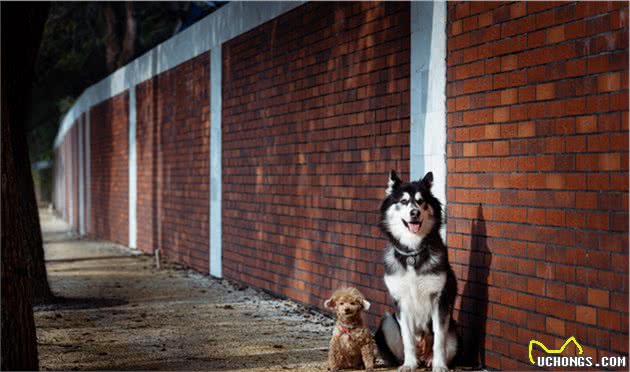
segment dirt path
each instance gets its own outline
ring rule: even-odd
[[[66,301],[36,309],[41,370],[239,370],[257,371],[270,370],[324,370],[332,320],[289,301],[278,300],[249,288],[236,288],[225,281],[217,280],[172,265],[156,271],[151,257],[132,254],[128,249],[109,243],[78,239],[68,234],[67,225],[44,211],[42,217],[48,271],[53,291]]]

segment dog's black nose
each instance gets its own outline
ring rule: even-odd
[[[412,209],[410,212],[410,216],[413,218],[418,218],[420,213],[418,209]]]

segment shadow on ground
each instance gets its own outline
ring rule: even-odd
[[[249,288],[234,286],[225,281],[214,279],[171,265],[164,265],[162,270],[155,269],[152,257],[132,254],[127,248],[108,243],[76,238],[67,232],[68,228],[63,222],[49,214],[41,216],[48,272],[53,291],[58,297],[55,302],[35,308],[41,370],[324,370],[332,322],[329,318],[289,301],[279,300]]]
[[[34,312],[45,311],[70,310],[97,309],[100,308],[108,308],[126,305],[130,302],[124,299],[90,298],[77,298],[55,297],[52,301],[45,304],[41,304],[34,306]]]

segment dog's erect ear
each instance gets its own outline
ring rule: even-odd
[[[333,298],[329,298],[331,299],[327,299],[324,303],[325,308],[333,309],[336,306],[335,301]]]
[[[363,308],[365,311],[369,310],[370,306],[371,306],[370,302],[366,301],[368,300],[363,300],[362,305],[363,303]]]
[[[433,185],[433,180],[434,180],[432,172],[428,172],[420,182],[422,184],[426,187],[430,189]]]
[[[386,195],[391,195],[392,193],[401,183],[402,182],[394,170],[391,170],[389,177],[386,191]]]

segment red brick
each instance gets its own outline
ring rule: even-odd
[[[612,113],[610,114],[602,114],[598,115],[597,126],[597,130],[603,132],[612,131],[616,131],[620,130],[620,119],[618,113]],[[627,128],[624,129],[627,131]]]
[[[484,75],[485,72],[484,63],[483,61],[474,63],[455,67],[449,69],[449,76],[453,76],[448,80],[459,80],[466,79],[477,76]]]
[[[510,112],[508,107],[502,107],[500,108],[495,108],[493,112],[493,122],[504,122],[509,120],[510,116]]]
[[[485,27],[493,23],[493,16],[492,12],[486,12],[479,15],[479,19],[478,24],[479,22],[479,27]]]
[[[464,18],[470,14],[470,4],[465,2],[464,3],[460,3],[455,6],[455,17],[458,19]]]
[[[588,288],[588,304],[592,306],[598,307],[609,308],[609,296],[608,291],[600,290],[592,288]]]
[[[597,324],[597,312],[596,308],[592,307],[580,306],[576,306],[576,321],[581,322],[588,324],[595,325]]]
[[[593,212],[588,214],[588,221],[589,227],[595,229],[604,230],[608,229],[609,225],[609,215],[606,213],[597,213]]]
[[[590,152],[599,152],[606,151],[610,150],[610,134],[594,134],[588,137],[587,146],[587,150]]]
[[[612,73],[608,74],[599,75],[597,79],[598,89],[599,92],[605,92],[616,91],[621,88],[621,73]]]
[[[515,89],[509,89],[501,91],[500,96],[500,104],[505,105],[513,104],[517,102],[517,90]]]
[[[526,15],[526,4],[522,2],[518,3],[516,3],[510,6],[509,11],[510,9],[510,18],[512,19],[521,17],[525,15]]]
[[[517,60],[517,56],[515,55],[509,55],[501,58],[501,71],[505,72],[506,71],[514,70],[518,67]]]
[[[597,173],[593,174],[588,174],[587,179],[587,186],[588,190],[608,190],[610,187],[610,176],[607,174],[600,174]]]
[[[565,39],[565,28],[564,24],[559,26],[553,27],[546,30],[546,43],[550,44],[554,43],[558,43],[564,41]]]
[[[628,294],[626,293],[611,293],[610,296],[610,308],[613,310],[620,311],[626,313],[628,313]]]
[[[586,136],[571,136],[566,138],[566,151],[569,152],[581,152],[586,151]]]
[[[467,156],[468,157],[477,155],[477,144],[475,143],[465,143],[463,146],[463,156]]]
[[[617,151],[626,151],[628,150],[628,146],[627,135],[622,133],[618,134],[611,134],[610,137],[610,150]]]
[[[621,319],[621,315],[618,313],[600,309],[598,319],[598,326],[603,328],[615,330],[622,331],[627,324],[622,324]]]
[[[127,93],[122,93],[91,108],[90,115],[90,185],[91,207],[87,231],[89,235],[100,239],[107,240],[126,245],[128,244],[128,194],[128,122],[129,102]]]
[[[472,16],[467,18],[463,19],[463,31],[466,32],[478,28],[478,17],[476,16]]]
[[[550,317],[546,317],[546,328],[547,332],[555,335],[564,336],[565,334],[565,322],[562,320]]]
[[[544,100],[551,99],[555,97],[555,87],[553,83],[550,83],[546,84],[536,85],[536,100]]]
[[[459,35],[462,31],[462,23],[461,19],[450,24],[451,32],[452,35]]]
[[[586,133],[595,132],[597,129],[597,118],[594,114],[590,116],[581,116],[576,119],[575,124],[575,128],[576,132],[581,133]]]

